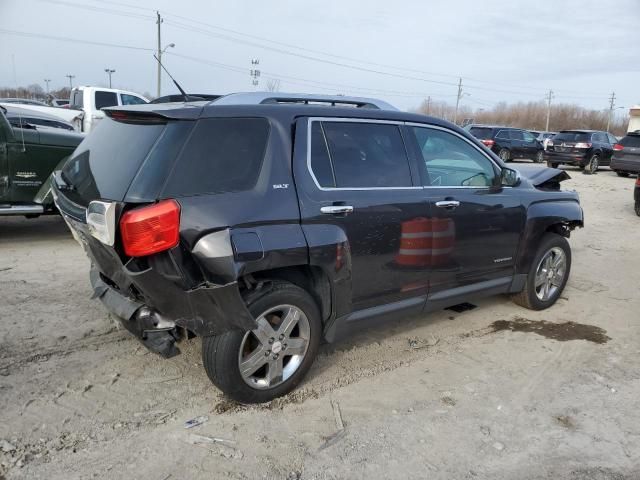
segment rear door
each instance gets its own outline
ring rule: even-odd
[[[521,158],[525,153],[523,131],[515,129],[510,129],[509,133],[511,144],[511,149],[513,157]]]
[[[597,132],[593,134],[594,141],[595,141],[599,144],[602,152],[601,165],[609,165],[610,163],[613,152],[613,147],[607,134],[603,132]]]
[[[359,310],[389,303],[405,301],[405,307],[421,310],[425,301],[428,284],[428,266],[431,252],[428,204],[425,200],[414,162],[409,162],[402,123],[376,120],[327,118],[299,119],[296,126],[296,143],[294,174],[299,197],[303,230],[310,248],[312,262],[334,262],[324,267],[349,278],[343,288],[350,289],[351,304],[346,310]],[[344,273],[345,265],[351,265],[351,272]]]
[[[518,193],[512,188],[495,186],[500,174],[500,169],[487,154],[460,134],[441,127],[413,124],[411,129],[416,147],[421,157],[419,165],[426,199],[430,204],[431,219],[434,226],[434,246],[430,272],[429,300],[440,301],[478,289],[503,288],[511,282],[518,243],[523,226],[525,215]]]
[[[640,135],[628,135],[621,139],[619,143],[623,148],[622,150],[615,152],[616,159],[627,161],[631,161],[638,162],[640,167]]]

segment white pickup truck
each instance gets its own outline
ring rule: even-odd
[[[98,87],[84,86],[79,86],[72,89],[70,97],[69,108],[83,111],[85,115],[80,119],[78,118],[74,121],[78,130],[87,133],[105,116],[101,109],[107,107],[124,105],[149,104],[149,100],[142,96],[133,92],[123,90]]]

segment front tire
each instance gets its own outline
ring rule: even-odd
[[[543,163],[544,161],[544,151],[541,150],[536,153],[535,160],[534,158],[535,163]]]
[[[550,307],[557,301],[566,285],[569,276],[571,265],[571,251],[568,241],[560,235],[553,233],[547,233],[543,238],[526,279],[525,286],[521,292],[512,296],[513,301],[519,305],[532,310],[542,310]]]
[[[221,335],[204,337],[202,341],[202,356],[205,369],[210,380],[231,399],[247,404],[267,402],[290,392],[299,384],[311,366],[317,353],[322,333],[321,317],[316,303],[306,291],[288,282],[273,281],[263,294],[248,301],[248,309],[258,323],[258,327],[251,331],[232,330]]]
[[[634,207],[636,215],[640,217],[640,202],[636,202]]]
[[[549,161],[547,161],[547,167],[552,168],[558,168],[559,164],[560,163]]]

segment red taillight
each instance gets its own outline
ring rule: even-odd
[[[613,148],[614,151],[620,151],[624,150],[624,146],[618,143],[614,145]]]
[[[166,200],[156,204],[131,210],[125,213],[120,220],[120,232],[126,256],[139,257],[149,255],[175,247],[179,243],[180,205],[174,200]]]
[[[492,147],[495,143],[495,141],[490,139],[484,139],[480,141],[484,144],[484,145],[488,147]]]

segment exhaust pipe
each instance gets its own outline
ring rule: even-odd
[[[42,205],[6,205],[4,206],[0,206],[0,215],[38,215],[43,213],[44,209]]]

